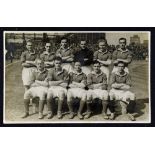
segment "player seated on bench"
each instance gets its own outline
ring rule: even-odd
[[[108,119],[107,112],[108,97],[107,84],[107,78],[106,74],[101,71],[100,68],[101,66],[99,62],[98,61],[94,61],[93,64],[93,69],[92,73],[89,74],[87,78],[87,84],[89,89],[87,93],[87,114],[85,116],[86,119],[90,117],[91,115],[90,103],[91,103],[93,99],[97,98],[101,100],[102,102],[102,107],[103,107],[102,111],[103,117],[104,119]]]
[[[55,65],[54,69],[49,70],[48,76],[49,86],[47,97],[47,103],[48,113],[47,118],[49,119],[53,117],[53,102],[55,98],[58,98],[58,106],[57,115],[58,119],[62,118],[62,106],[65,99],[67,95],[68,78],[68,72],[64,69],[62,67],[62,61],[61,57],[56,57],[54,61],[54,65]]]
[[[111,114],[110,119],[114,119],[115,118],[115,114],[116,110],[117,109],[120,104],[122,109],[122,114],[127,113],[130,119],[130,120],[134,121],[135,119],[133,115],[131,114],[134,112],[135,104],[135,94],[130,91],[131,83],[131,79],[129,73],[125,72],[125,66],[124,62],[120,61],[119,61],[117,65],[118,70],[114,74],[113,72],[111,76],[110,83],[112,88],[109,93],[110,98],[110,102],[109,106],[111,111]]]
[[[70,88],[67,93],[67,101],[69,109],[69,117],[71,120],[74,116],[73,107],[73,102],[75,98],[76,98],[80,99],[80,103],[79,108],[77,114],[77,115],[79,119],[83,119],[82,111],[85,103],[86,101],[87,93],[85,89],[86,85],[86,76],[82,71],[81,67],[81,63],[78,61],[76,61],[74,65],[74,69],[69,75],[69,88]]]
[[[44,67],[44,61],[40,60],[41,59],[36,59],[36,63],[37,69],[34,73],[33,71],[33,76],[35,80],[32,84],[31,83],[30,89],[27,90],[24,94],[24,102],[25,112],[23,116],[21,117],[23,118],[27,118],[25,117],[29,116],[29,107],[30,99],[33,98],[39,97],[39,117],[37,118],[41,119],[43,118],[43,114],[44,102],[45,102],[48,89],[48,82],[46,80],[48,73],[46,69]]]

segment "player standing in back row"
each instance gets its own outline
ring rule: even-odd
[[[87,42],[85,40],[81,40],[80,43],[79,47],[77,48],[74,54],[74,61],[77,62],[77,61],[80,62],[81,66],[83,72],[87,75],[91,72],[91,68],[90,64],[91,65],[93,61],[93,53],[87,46]]]
[[[119,41],[119,47],[115,52],[114,50],[112,58],[114,61],[114,67],[112,73],[116,72],[117,70],[117,65],[118,61],[120,61],[124,62],[125,66],[125,70],[128,74],[129,72],[129,71],[127,67],[128,67],[128,64],[130,64],[132,60],[132,55],[130,51],[126,48],[126,42],[127,44],[126,38],[120,38]]]
[[[68,71],[66,72],[71,72],[73,70],[72,63],[74,59],[72,58],[74,58],[73,51],[68,45],[68,41],[67,38],[62,38],[61,42],[60,47],[56,52],[56,56],[61,57],[62,59],[62,67]]]
[[[45,65],[45,68],[48,70],[54,67],[54,62],[55,54],[51,49],[51,43],[49,42],[48,41],[45,45],[45,51],[40,55],[40,59],[44,61]]]
[[[22,76],[23,84],[25,88],[25,91],[29,89],[34,79],[33,78],[33,73],[36,69],[35,59],[38,57],[37,53],[33,50],[33,46],[31,41],[28,41],[26,44],[26,50],[22,53],[21,57],[22,67],[23,67],[22,72]]]
[[[101,68],[100,68],[102,72],[106,74],[107,78],[107,82],[109,79],[110,70],[109,72],[109,66],[111,63],[111,61],[112,57],[110,52],[108,51],[107,46],[107,41],[105,40],[100,40],[99,43],[99,50],[94,53],[94,61],[96,60],[101,64]]]

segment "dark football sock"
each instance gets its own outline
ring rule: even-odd
[[[81,100],[80,103],[78,113],[82,113],[83,107],[84,109],[85,102]]]
[[[43,113],[44,106],[45,100],[40,100],[39,103],[39,112],[42,113]]]
[[[62,112],[60,111],[62,111],[63,100],[58,100],[58,111]]]
[[[69,110],[69,112],[73,112],[73,105],[72,101],[68,101],[70,102],[67,102]]]
[[[108,102],[107,100],[103,100],[102,103],[102,112],[105,113],[107,112],[107,108]]]
[[[48,112],[52,112],[53,110],[53,100],[47,100],[47,108]]]
[[[25,113],[29,113],[29,109],[30,99],[24,99],[24,103]]]
[[[127,112],[130,113],[134,113],[135,109],[136,103],[134,100],[130,100],[129,104],[127,106]]]
[[[91,112],[91,105],[90,107],[91,101],[87,101],[87,111],[90,112]]]

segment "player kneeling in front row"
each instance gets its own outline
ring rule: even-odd
[[[67,94],[67,88],[66,90],[68,83],[68,74],[66,70],[64,69],[62,69],[62,59],[60,57],[56,57],[54,61],[54,65],[55,65],[54,69],[49,70],[48,76],[49,86],[47,97],[47,103],[48,113],[47,118],[49,119],[53,117],[53,103],[55,98],[58,98],[58,106],[57,115],[58,119],[62,118],[62,106]]]
[[[45,70],[44,66],[44,62],[42,60],[38,59],[36,61],[37,69],[34,73],[33,71],[33,76],[35,80],[31,85],[31,88],[25,92],[24,97],[24,102],[25,112],[23,116],[21,117],[23,118],[27,118],[25,117],[29,116],[29,107],[30,99],[33,98],[39,97],[39,117],[37,118],[41,119],[43,118],[43,114],[44,102],[45,102],[48,89],[48,82],[46,80],[48,74],[47,70]]]
[[[87,114],[85,116],[86,119],[90,117],[91,115],[90,103],[91,103],[93,99],[98,98],[102,101],[102,105],[103,107],[102,111],[104,119],[108,119],[108,117],[106,113],[107,113],[108,96],[107,85],[107,78],[106,74],[103,73],[100,69],[101,66],[99,62],[98,61],[94,61],[93,65],[93,69],[92,73],[89,74],[87,78],[87,84],[89,89],[87,93]]]
[[[86,101],[87,93],[85,89],[86,85],[86,76],[82,71],[81,67],[81,63],[77,61],[75,63],[73,73],[72,71],[69,75],[69,85],[70,89],[68,90],[67,97],[67,101],[69,109],[70,115],[69,113],[69,117],[71,120],[74,116],[73,107],[73,100],[76,98],[80,99],[80,103],[77,115],[79,119],[83,119],[82,111],[85,103]]]
[[[131,114],[134,112],[135,104],[135,94],[130,91],[129,90],[131,86],[131,79],[129,73],[125,72],[125,66],[124,62],[118,62],[117,66],[118,70],[118,71],[112,74],[111,77],[111,85],[112,89],[111,89],[109,94],[110,98],[110,102],[109,106],[112,113],[111,114],[110,119],[114,119],[115,117],[115,112],[116,112],[119,105],[121,105],[122,110],[122,114],[124,114],[128,113],[129,118],[133,121],[135,120],[134,116]]]

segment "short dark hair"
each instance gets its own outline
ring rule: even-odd
[[[124,64],[124,68],[126,66],[125,62],[121,61],[118,61],[117,64],[118,67],[118,64]]]
[[[51,44],[53,43],[50,42],[45,42],[45,47],[47,43],[48,45],[48,43]]]
[[[33,41],[29,39],[29,40],[26,41],[26,45],[29,43],[33,44]]]
[[[99,41],[98,39],[98,44],[101,42],[105,42],[106,46],[107,44],[107,40],[105,39],[100,39]]]
[[[127,39],[125,38],[120,38],[119,41],[120,43],[120,40],[125,40],[125,44],[127,41]]]
[[[100,66],[100,62],[96,60],[94,60],[93,62],[93,66],[95,64],[99,64]]]
[[[80,60],[74,60],[74,62],[73,60],[74,64],[78,62],[79,63],[81,64]]]
[[[58,56],[57,57],[56,56],[54,60],[61,61],[62,63],[62,58]]]
[[[68,43],[68,39],[66,37],[62,37],[61,40],[62,42],[62,40],[66,40]]]
[[[80,45],[82,41],[85,41],[86,43],[88,42],[84,39],[80,40]]]

